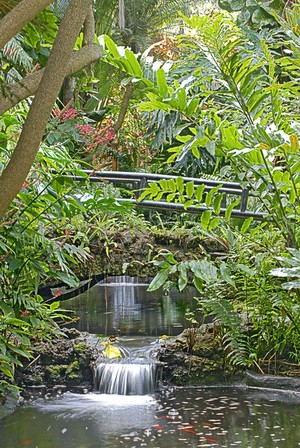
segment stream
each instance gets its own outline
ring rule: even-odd
[[[208,387],[173,387],[158,389],[159,371],[150,355],[152,350],[158,343],[158,337],[164,334],[171,336],[178,335],[186,324],[183,317],[185,308],[191,306],[192,290],[185,297],[173,291],[170,295],[147,293],[147,286],[138,279],[121,277],[116,279],[109,279],[107,284],[98,284],[84,295],[63,303],[63,307],[75,311],[81,318],[77,325],[77,329],[108,336],[114,334],[119,336],[118,344],[126,355],[122,361],[112,360],[98,364],[94,392],[85,394],[63,393],[58,388],[55,394],[25,399],[15,412],[0,421],[0,448],[13,448],[28,446],[34,448],[112,448],[123,447],[130,448],[147,447],[158,448],[207,447],[278,448],[295,448],[300,446],[300,392],[247,387],[243,384],[227,385],[222,384]]]

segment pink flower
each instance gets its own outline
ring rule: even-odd
[[[73,108],[70,108],[66,110],[62,113],[62,120],[70,120],[76,117],[78,114],[77,110]]]
[[[83,125],[79,123],[78,122],[75,126],[78,130],[80,134],[85,135],[89,135],[93,133],[94,132],[94,128],[92,126],[88,125]]]
[[[60,116],[61,112],[59,108],[55,107],[53,110],[53,115],[56,117]]]

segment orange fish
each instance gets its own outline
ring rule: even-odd
[[[158,424],[159,425],[155,425],[154,428],[158,430],[162,430],[164,428],[162,426]]]
[[[187,433],[196,434],[196,432],[194,430],[186,428],[179,428],[180,430]]]
[[[211,438],[205,437],[207,441],[208,441],[212,443],[217,443],[217,440]]]
[[[31,439],[29,440],[21,441],[20,443],[23,445],[28,445],[34,441]]]

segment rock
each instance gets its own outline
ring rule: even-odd
[[[44,394],[49,390],[62,390],[84,389],[93,390],[93,368],[99,355],[99,345],[96,337],[91,336],[87,333],[82,333],[74,329],[62,329],[66,337],[54,338],[50,341],[40,342],[33,346],[32,350],[33,358],[28,364],[21,368],[18,368],[15,375],[17,385],[23,388],[30,388],[30,390],[42,390]]]
[[[212,328],[212,324],[206,324],[197,329],[186,329],[175,339],[166,342],[164,346],[160,349],[158,356],[158,360],[164,363],[163,374],[163,381],[175,385],[189,385],[210,384],[227,380],[231,374],[225,365],[224,360],[224,353],[220,343],[219,333],[215,334]]]
[[[258,387],[287,390],[291,390],[295,391],[300,392],[300,378],[296,378],[278,375],[260,374],[254,373],[246,370],[244,378],[244,382],[249,386]]]

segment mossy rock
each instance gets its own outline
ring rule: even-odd
[[[38,344],[32,346],[33,357],[36,359],[34,363],[27,365],[24,362],[24,368],[18,368],[16,372],[16,381],[18,385],[24,388],[28,387],[44,385],[48,388],[58,385],[69,388],[76,387],[83,387],[91,390],[93,387],[93,367],[99,355],[99,350],[96,345],[95,340],[91,341],[92,336],[87,333],[82,333],[74,329],[64,329],[65,337],[58,338]]]

